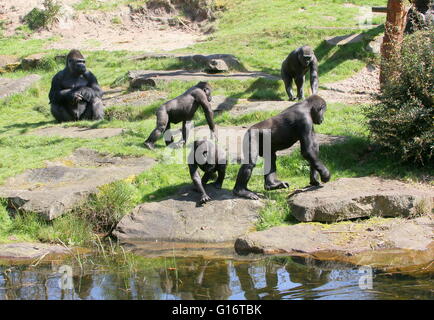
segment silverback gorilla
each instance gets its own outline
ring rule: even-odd
[[[226,158],[226,153],[222,150],[214,143],[208,140],[201,140],[197,141],[194,141],[193,148],[188,158],[190,176],[197,191],[201,193],[201,197],[199,204],[206,203],[212,199],[207,194],[204,188],[210,179],[215,179],[215,173],[218,173],[217,179],[213,184],[217,189],[221,189],[225,176],[227,163]],[[198,170],[198,168],[205,172],[201,180]]]
[[[258,195],[247,188],[254,166],[255,167],[258,155],[264,158],[264,167],[269,169],[264,178],[264,186],[266,190],[271,190],[290,187],[288,183],[280,181],[276,179],[276,151],[282,150],[290,147],[299,140],[300,142],[302,156],[310,163],[310,184],[315,186],[319,185],[318,172],[322,181],[326,182],[330,180],[330,174],[328,170],[319,159],[319,147],[316,141],[314,131],[313,124],[322,124],[326,107],[326,103],[320,96],[313,95],[303,101],[295,104],[273,117],[258,123],[249,128],[244,137],[243,145],[244,155],[244,163],[239,170],[235,186],[233,191],[235,195],[251,199],[259,199]],[[264,135],[269,134],[270,141],[269,152],[264,144]]]
[[[211,86],[206,82],[200,82],[189,89],[181,95],[165,103],[157,109],[156,113],[157,117],[157,123],[156,127],[152,132],[144,144],[148,149],[154,149],[154,144],[164,133],[166,131],[170,129],[170,124],[182,122],[182,139],[176,146],[180,146],[186,143],[188,138],[186,125],[187,121],[191,121],[193,118],[195,113],[199,106],[203,108],[208,125],[213,135],[214,135],[215,126],[213,119],[213,112],[210,105],[211,99]],[[166,145],[173,143],[173,136],[168,141],[166,138]]]
[[[283,62],[281,68],[281,76],[284,82],[286,91],[290,101],[295,100],[292,90],[292,84],[294,79],[297,87],[297,99],[302,100],[304,99],[304,92],[303,90],[305,78],[305,74],[310,70],[310,80],[312,95],[317,94],[318,88],[318,61],[312,49],[308,46],[303,46],[291,52]]]
[[[89,120],[100,120],[104,118],[104,112],[101,98],[103,93],[99,85],[95,76],[90,71],[86,70],[85,60],[82,54],[77,50],[71,50],[67,56],[65,68],[54,76],[49,94],[49,98],[51,106],[51,112],[55,119],[60,122],[68,121]]]

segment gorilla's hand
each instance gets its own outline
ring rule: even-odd
[[[211,201],[211,198],[206,194],[202,194],[201,198],[199,203],[202,204],[207,203],[205,202]]]
[[[74,103],[78,103],[84,100],[84,98],[80,92],[76,91],[72,93],[72,98],[74,102]]]
[[[91,102],[96,96],[95,91],[92,89],[88,87],[83,87],[79,89],[78,92],[83,98],[83,100],[87,102]]]

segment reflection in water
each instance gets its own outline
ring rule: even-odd
[[[258,261],[218,260],[205,260],[201,258],[184,258],[176,259],[176,267],[170,267],[160,262],[153,266],[130,272],[117,272],[113,266],[92,262],[92,268],[81,269],[70,262],[73,269],[73,288],[64,290],[60,288],[61,275],[57,264],[46,264],[35,267],[27,266],[0,267],[0,299],[144,299],[148,300],[179,299],[339,299],[434,299],[434,285],[431,274],[415,277],[400,275],[391,275],[375,272],[373,290],[363,290],[358,287],[360,276],[357,267],[345,266],[330,262],[323,262],[296,257],[279,258],[268,258]]]

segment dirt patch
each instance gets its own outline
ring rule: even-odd
[[[121,128],[108,128],[94,129],[90,128],[70,127],[57,127],[49,127],[36,130],[29,133],[30,135],[47,136],[49,137],[58,136],[66,138],[80,138],[85,139],[104,138],[108,138],[116,136],[122,134],[125,130]]]
[[[141,51],[169,51],[190,46],[203,37],[200,31],[183,22],[177,24],[171,23],[169,19],[151,17],[147,11],[143,12],[135,10],[128,6],[120,6],[113,11],[82,11],[74,10],[72,6],[81,0],[60,0],[62,7],[62,15],[59,19],[59,22],[48,30],[41,30],[35,33],[30,37],[38,39],[45,39],[55,36],[61,37],[58,41],[48,44],[46,49],[65,49],[76,48],[82,50],[105,50],[109,51],[118,50]],[[14,35],[16,28],[22,25],[21,19],[34,7],[42,8],[43,0],[17,1],[0,5],[0,19],[7,21],[5,28],[5,36]]]
[[[340,102],[349,104],[370,103],[375,101],[375,96],[380,92],[379,75],[379,68],[369,64],[367,67],[363,68],[360,72],[349,78],[336,82],[323,85],[320,86],[319,95],[327,101]]]

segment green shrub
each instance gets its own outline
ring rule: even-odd
[[[28,24],[29,28],[33,30],[48,27],[58,20],[59,12],[60,14],[61,5],[54,0],[44,0],[43,5],[44,9],[33,8],[23,19],[26,24]]]
[[[429,164],[432,159],[434,144],[434,110],[433,101],[434,67],[434,29],[427,31],[421,31],[405,38],[402,47],[400,55],[394,58],[383,66],[387,69],[390,78],[384,86],[379,97],[380,102],[366,110],[366,114],[369,120],[368,124],[372,139],[381,146],[386,153],[397,156],[406,162],[412,162],[422,165]]]
[[[76,209],[74,213],[82,217],[92,225],[94,231],[98,233],[110,233],[124,215],[128,212],[139,202],[140,198],[137,188],[129,182],[123,181],[119,181],[103,186],[102,186],[97,194],[93,196]]]

